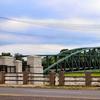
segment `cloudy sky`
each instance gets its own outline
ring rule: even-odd
[[[0,52],[22,53],[25,54],[54,54],[58,53],[61,49],[67,48],[72,49],[70,48],[85,47],[89,47],[100,46],[100,0],[0,0]]]

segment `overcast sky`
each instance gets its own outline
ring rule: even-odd
[[[0,52],[8,52],[15,53],[30,54],[34,55],[35,54],[54,54],[58,53],[61,49],[83,47],[91,47],[100,46],[100,0],[0,0],[0,17],[4,17],[9,18],[14,20],[9,20],[0,18]]]

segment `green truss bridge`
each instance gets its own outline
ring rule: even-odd
[[[63,70],[67,72],[70,71],[74,71],[87,70],[96,69],[100,69],[100,47],[89,47],[87,48],[78,48],[70,50],[64,49],[66,50],[62,50],[59,54],[55,55],[44,55],[44,57],[42,61],[44,69],[44,73],[48,73],[49,71],[54,70],[57,72],[60,72],[58,71]]]

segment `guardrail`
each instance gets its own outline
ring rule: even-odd
[[[14,84],[18,85],[22,84],[26,85],[26,84],[41,85],[49,85],[49,76],[47,75],[43,75],[43,73],[30,73],[26,72],[18,73],[8,73],[0,72],[0,84]]]
[[[65,73],[62,71],[58,74],[54,72],[51,72],[47,75],[43,75],[43,73],[31,73],[27,72],[17,73],[8,73],[0,72],[0,84],[14,84],[18,85],[22,84],[26,85],[30,84],[35,85],[49,85],[53,86],[57,85],[62,86],[100,86],[100,76],[93,76],[91,72],[88,72],[84,73],[84,76],[68,76],[66,75],[65,77]]]
[[[66,75],[65,77],[63,70],[61,73],[60,71],[59,78],[59,85],[63,86],[64,85],[71,86],[75,85],[73,86],[100,86],[100,76],[93,76],[91,72],[86,72],[85,71],[84,76],[68,76]],[[99,72],[98,71],[98,73],[99,73]],[[61,82],[61,80],[62,80],[62,81]]]

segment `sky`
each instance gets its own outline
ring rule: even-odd
[[[32,55],[41,54],[55,54],[59,53],[61,49],[69,49],[83,47],[93,47],[100,46],[100,0],[28,0],[0,0],[0,53],[3,52],[11,52],[12,54],[17,53]]]

